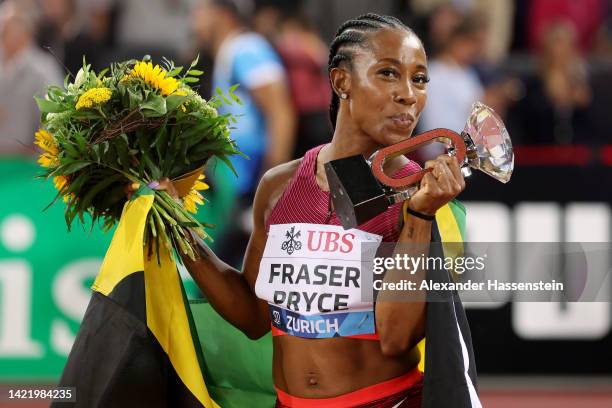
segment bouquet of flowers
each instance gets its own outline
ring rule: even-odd
[[[44,177],[52,178],[58,193],[54,201],[61,197],[66,204],[65,218],[69,229],[76,217],[84,224],[86,213],[92,218],[92,228],[100,220],[107,231],[118,221],[127,202],[126,187],[138,188],[145,185],[154,188],[158,180],[168,178],[174,182],[180,199],[176,200],[166,191],[156,190],[152,208],[147,217],[144,244],[148,246],[149,254],[161,245],[179,250],[194,259],[194,252],[184,228],[189,227],[203,239],[210,239],[204,228],[209,225],[198,222],[193,215],[204,201],[201,191],[207,189],[202,172],[208,160],[214,156],[225,162],[233,170],[228,157],[240,153],[230,137],[230,127],[235,118],[230,115],[219,115],[216,110],[223,104],[240,103],[232,87],[226,96],[220,89],[210,101],[203,100],[189,85],[198,81],[203,72],[196,69],[197,58],[186,70],[165,59],[161,66],[153,64],[148,56],[141,61],[133,60],[117,63],[96,74],[85,62],[71,84],[67,75],[63,87],[49,86],[45,99],[36,98],[42,117],[42,127],[36,134],[35,144],[42,150],[38,161],[45,169]]]

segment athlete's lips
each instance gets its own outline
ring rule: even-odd
[[[411,114],[407,113],[402,113],[400,114],[396,114],[389,117],[392,121],[396,127],[408,129],[414,124],[414,118]]]

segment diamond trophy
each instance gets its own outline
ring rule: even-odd
[[[403,178],[393,178],[384,173],[383,168],[386,161],[434,142],[442,142],[447,149],[447,153],[457,158],[464,176],[471,176],[471,169],[478,169],[504,183],[509,182],[514,166],[514,158],[511,140],[501,119],[491,108],[479,102],[475,102],[462,134],[447,129],[434,129],[377,151],[367,161],[361,154],[332,161],[324,164],[334,208],[344,229],[354,228],[382,213],[391,205],[408,199],[418,190],[420,181],[424,175],[433,169],[424,169]]]

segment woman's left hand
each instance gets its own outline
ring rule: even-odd
[[[167,191],[170,196],[175,200],[179,200],[178,192],[172,181],[168,178],[163,178],[156,181],[151,182],[148,186],[154,190],[163,191]],[[140,183],[129,183],[126,187],[126,194],[129,200],[132,196],[135,191],[140,187]]]
[[[439,156],[434,160],[430,160],[425,163],[425,169],[431,168],[433,170],[425,175],[421,181],[419,190],[412,197],[409,202],[409,208],[414,211],[433,216],[437,210],[454,198],[465,189],[465,181],[456,157],[444,154]]]

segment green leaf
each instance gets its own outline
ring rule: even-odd
[[[66,110],[62,104],[55,102],[50,101],[42,98],[34,97],[39,109],[43,113],[58,113],[62,112]]]
[[[76,211],[73,207],[67,206],[65,212],[65,219],[68,230],[69,231],[71,231],[71,226],[75,216],[76,216]]]
[[[92,120],[103,119],[103,118],[97,110],[83,110],[79,111],[75,111],[75,112],[72,116],[72,118],[79,120]]]
[[[166,99],[161,96],[152,94],[146,102],[141,105],[141,109],[150,111],[154,113],[154,115],[148,115],[145,111],[145,116],[150,117],[162,116],[166,114],[167,110]]]
[[[178,75],[182,72],[183,68],[182,66],[175,68],[166,75],[169,77],[174,77]]]
[[[229,93],[230,98],[237,103],[237,104],[242,105],[242,102],[238,96],[232,93]]]
[[[81,174],[77,177],[77,178],[70,182],[70,183],[66,192],[68,194],[72,193],[76,193],[80,190],[83,185],[91,176],[85,172]]]
[[[180,141],[188,141],[194,138],[198,138],[198,136],[205,137],[209,133],[208,130],[212,125],[207,121],[203,121],[188,128],[180,134]]]
[[[196,83],[200,82],[200,80],[199,78],[191,77],[186,77],[182,80],[186,83]]]
[[[127,91],[128,96],[129,100],[129,109],[132,110],[137,108],[141,104],[143,100],[141,94],[134,91],[128,88]]]
[[[157,155],[158,161],[161,162],[165,157],[166,151],[168,147],[168,142],[169,136],[168,132],[167,127],[162,127],[157,133],[155,138],[155,142],[154,144]]]
[[[130,163],[129,158],[129,141],[127,136],[124,132],[120,136],[115,138],[116,142],[114,144],[117,150],[118,156],[119,154],[119,159],[121,166],[125,169],[129,168]]]
[[[52,102],[59,102],[63,99],[64,95],[64,91],[60,87],[53,85],[52,85],[48,87],[47,94]]]
[[[187,75],[200,76],[204,74],[204,71],[199,70],[195,69],[192,69],[187,72],[189,74]]]
[[[171,112],[176,109],[188,99],[188,97],[186,96],[175,95],[171,95],[166,98],[166,107],[168,112]]]
[[[198,65],[200,55],[198,54],[194,60],[191,63],[188,69],[188,71],[192,69]]]
[[[67,165],[58,167],[58,169],[52,173],[55,175],[61,174],[62,175],[69,175],[74,173],[92,164],[92,162],[88,161],[76,161]]]
[[[111,144],[109,143],[106,150],[103,154],[103,162],[108,165],[114,167],[120,167],[120,164],[118,162],[118,155],[117,150],[115,146],[115,144]]]
[[[68,158],[77,159],[81,156],[80,155],[78,151],[73,144],[69,142],[61,143],[61,147],[65,150],[65,152],[69,155],[64,157]]]
[[[95,161],[99,164],[100,162],[100,144],[94,144],[96,145],[92,145],[91,152],[92,150],[92,156]]]
[[[155,180],[158,180],[162,175],[160,170],[152,161],[148,156],[143,156],[143,158],[142,158],[146,163],[151,173],[151,177]]]
[[[75,140],[76,140],[79,150],[83,155],[88,155],[87,142],[80,132],[74,132],[73,135]]]
[[[102,180],[90,189],[85,196],[81,199],[77,201],[78,207],[81,211],[86,210],[91,204],[96,195],[104,190],[112,184],[118,181],[122,178],[122,174],[114,174],[113,176],[107,177]]]

